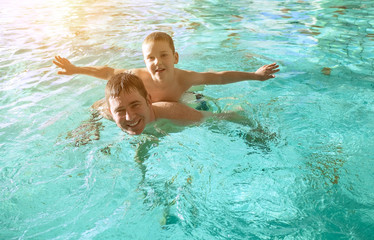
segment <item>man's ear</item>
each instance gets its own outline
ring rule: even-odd
[[[148,94],[146,99],[147,103],[151,105],[152,103],[151,96],[152,95]]]
[[[174,55],[175,61],[174,59],[174,64],[178,64],[179,60],[179,56],[178,52],[175,52]]]
[[[105,108],[107,109],[104,109],[103,113],[105,114],[104,117],[109,120],[114,121],[113,116],[113,115],[110,108]]]

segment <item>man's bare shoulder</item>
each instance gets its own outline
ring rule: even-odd
[[[113,119],[109,109],[106,101],[105,98],[104,98],[95,102],[91,107],[93,109],[97,111],[100,115],[109,120],[113,121]]]
[[[154,102],[156,103],[152,103],[152,107],[155,114],[155,118],[158,119],[166,119],[182,121],[190,121],[195,122],[199,121],[203,118],[203,114],[199,111],[190,107],[189,107],[184,104],[177,102]]]

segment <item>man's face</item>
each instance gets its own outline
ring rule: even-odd
[[[113,119],[119,128],[131,135],[137,135],[142,133],[146,125],[150,122],[154,121],[154,117],[153,112],[151,105],[150,99],[145,99],[137,90],[133,90],[129,93],[122,90],[118,97],[109,97],[110,111],[112,114]]]
[[[178,64],[178,54],[173,52],[168,42],[166,41],[154,41],[156,42],[145,43],[142,47],[144,59],[147,69],[151,75],[153,79],[157,80],[161,80],[166,78],[174,73],[174,64]]]

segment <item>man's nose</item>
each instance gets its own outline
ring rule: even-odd
[[[134,115],[132,111],[126,111],[125,120],[128,121],[132,121],[134,119]]]

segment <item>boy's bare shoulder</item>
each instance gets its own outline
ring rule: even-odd
[[[198,72],[186,70],[179,69],[175,69],[176,71],[178,80],[180,84],[185,85],[189,85],[186,87],[190,87],[195,84],[195,81],[198,80],[199,76],[200,73]]]
[[[186,75],[193,73],[195,72],[193,71],[187,70],[176,68],[175,69],[175,70],[177,74]]]
[[[189,80],[194,77],[197,73],[197,72],[187,70],[179,69],[175,68],[176,75],[179,80],[185,82]]]

